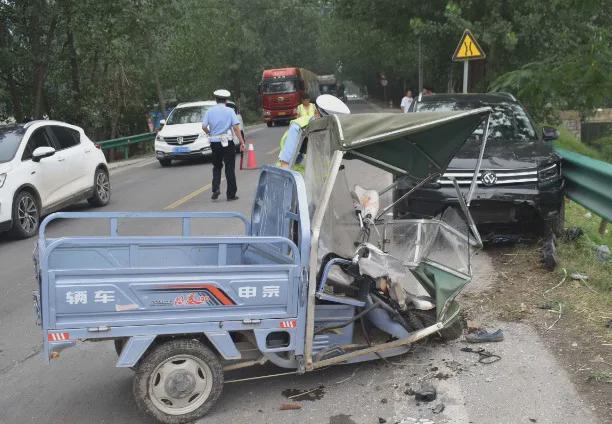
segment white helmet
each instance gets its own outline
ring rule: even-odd
[[[316,98],[315,104],[322,115],[339,114],[351,114],[350,110],[347,105],[338,98],[332,95],[328,94],[322,94]]]
[[[220,99],[226,99],[230,98],[231,94],[230,91],[229,91],[225,89],[218,89],[213,92],[214,97]]]

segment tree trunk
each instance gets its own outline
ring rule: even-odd
[[[156,66],[153,66],[154,79],[157,95],[159,102],[159,104],[162,114],[165,115],[166,109],[166,105],[160,80],[158,71]]]
[[[7,81],[8,89],[11,100],[13,112],[14,117],[17,122],[22,122],[24,118],[23,108],[22,101],[22,96],[13,77],[8,75]]]
[[[57,13],[51,19],[48,31],[44,36],[46,42],[42,43],[43,33],[38,33],[33,37],[32,46],[32,53],[35,57],[33,77],[33,94],[34,100],[32,108],[32,118],[41,118],[43,114],[43,92],[47,74],[51,46],[54,35],[57,22]],[[33,14],[33,28],[40,24],[40,20],[36,17],[37,13]]]
[[[71,72],[72,97],[73,117],[75,121],[79,122],[81,117],[81,103],[80,72],[77,53],[75,45],[74,34],[72,28],[72,13],[69,1],[64,4],[64,13],[66,20],[66,43],[69,53],[69,60]]]

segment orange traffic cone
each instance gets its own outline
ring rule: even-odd
[[[247,157],[247,162],[245,170],[246,169],[257,169],[258,167],[256,159],[256,156],[252,142],[248,144]]]

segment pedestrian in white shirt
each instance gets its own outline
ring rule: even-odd
[[[408,113],[410,107],[412,103],[413,99],[411,90],[407,90],[405,96],[402,98],[400,106],[403,111],[403,113]]]

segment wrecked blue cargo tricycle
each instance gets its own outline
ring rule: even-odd
[[[432,219],[394,220],[393,205],[402,199],[385,200],[399,180],[406,179],[416,188],[424,184],[434,184],[458,149],[489,114],[489,108],[459,113],[369,114],[324,117],[312,122],[302,136],[302,143],[308,143],[304,176],[293,171],[271,167],[262,168],[250,218],[231,212],[103,213],[58,213],[47,217],[41,226],[35,258],[39,289],[33,293],[36,312],[44,333],[44,355],[47,360],[58,358],[62,350],[76,345],[78,341],[114,341],[118,356],[117,366],[135,369],[133,391],[138,406],[162,423],[192,422],[209,411],[221,394],[225,372],[268,362],[299,374],[333,365],[373,360],[405,353],[411,344],[433,334],[457,337],[458,307],[454,299],[471,277],[470,249],[480,243],[457,185],[457,206]],[[108,235],[46,238],[47,226],[57,219],[106,219],[110,228]],[[152,219],[179,219],[183,225],[181,236],[129,236],[118,234],[119,222]],[[242,220],[244,236],[194,236],[191,222],[196,219]],[[383,189],[372,189],[373,182],[386,180],[390,183]],[[373,179],[367,170],[374,170],[380,178]]]

